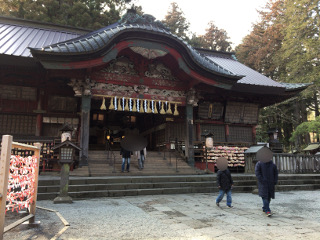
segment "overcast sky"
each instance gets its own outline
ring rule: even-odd
[[[136,5],[142,5],[144,13],[153,15],[158,20],[163,20],[168,11],[169,7],[171,6],[171,2],[176,2],[183,12],[185,17],[190,23],[190,30],[197,33],[197,35],[204,34],[209,22],[213,21],[218,28],[226,30],[234,47],[241,43],[242,39],[251,32],[252,23],[258,22],[258,14],[256,10],[265,6],[268,0],[135,0]]]

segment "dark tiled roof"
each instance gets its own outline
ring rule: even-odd
[[[39,51],[55,53],[80,54],[89,53],[98,51],[103,48],[116,36],[121,33],[131,31],[136,33],[140,31],[142,33],[146,31],[154,33],[159,34],[165,35],[178,41],[186,47],[193,58],[197,62],[204,67],[212,71],[228,76],[241,77],[241,75],[235,74],[231,71],[223,67],[210,59],[203,56],[182,39],[173,34],[167,30],[151,24],[127,24],[123,25],[119,24],[114,24],[101,29],[65,42],[61,42],[44,47],[41,49],[33,49],[39,52]]]
[[[59,26],[54,26],[57,28],[52,30],[51,25],[49,29],[49,24],[35,25],[32,21],[19,20],[8,18],[0,17],[0,54],[10,55],[14,56],[25,57],[32,57],[29,48],[41,48],[55,43],[72,39],[81,35],[75,32],[70,32],[63,30],[58,30]],[[31,25],[26,25],[27,22]]]
[[[225,68],[231,71],[235,74],[240,74],[244,75],[244,77],[240,79],[237,83],[253,85],[283,88],[285,87],[281,84],[267,77],[237,61],[231,54],[229,55],[225,55],[217,54],[211,53],[213,54],[206,54],[206,57],[210,59]]]
[[[286,91],[296,91],[302,89],[302,90],[311,85],[313,85],[313,83],[279,83],[282,85],[286,88]]]

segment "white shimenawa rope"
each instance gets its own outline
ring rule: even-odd
[[[130,98],[129,101],[129,110],[132,111],[132,105],[131,107],[132,102],[132,98]]]
[[[154,113],[154,100],[151,101],[152,113]]]

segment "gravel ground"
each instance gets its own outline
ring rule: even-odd
[[[215,205],[216,194],[195,194],[161,195],[93,199],[87,200],[76,200],[71,204],[55,204],[51,201],[38,201],[38,206],[42,208],[37,210],[35,219],[41,223],[35,226],[23,224],[4,234],[4,240],[14,240],[35,239],[39,240],[52,239],[90,240],[109,239],[139,239],[143,240],[152,239],[195,239],[199,240],[214,239],[300,239],[320,239],[320,200],[320,191],[296,191],[276,193],[276,199],[272,201],[271,208],[275,214],[271,217],[266,217],[261,209],[263,201],[256,195],[245,193],[232,193],[234,208],[230,209],[225,206],[225,199],[220,203],[221,207]],[[41,209],[43,208],[57,210],[70,225],[66,227],[56,213]],[[13,219],[6,216],[6,223]]]

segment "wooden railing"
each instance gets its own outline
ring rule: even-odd
[[[273,160],[276,165],[277,165],[278,169],[279,172],[284,173],[319,173],[320,171],[320,155],[319,157],[312,155],[296,154],[292,154],[278,153],[273,155]]]
[[[297,154],[277,153],[273,153],[273,161],[277,166],[279,173],[320,173],[320,156],[318,157],[313,155]],[[257,159],[255,158],[255,154],[245,154],[245,173],[255,173],[255,164],[257,163]]]

